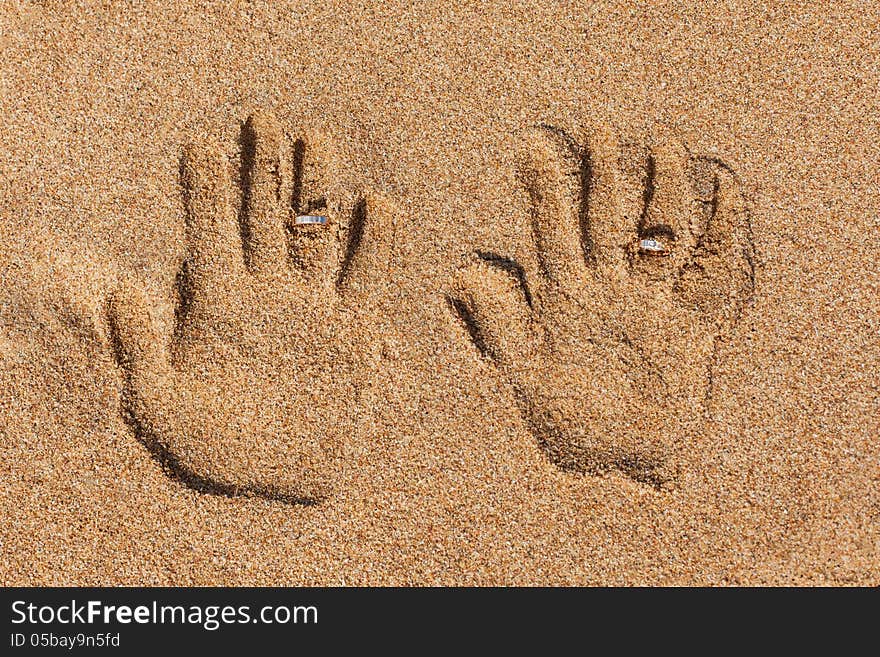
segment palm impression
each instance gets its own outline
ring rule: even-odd
[[[512,385],[526,421],[551,460],[564,469],[596,474],[613,470],[658,487],[676,477],[675,450],[683,448],[702,417],[717,341],[727,333],[755,286],[749,216],[737,180],[728,167],[716,159],[691,155],[677,139],[660,129],[651,139],[625,141],[605,127],[592,130],[582,146],[559,129],[545,126],[530,132],[520,142],[517,176],[530,200],[535,256],[531,274],[517,262],[493,253],[479,253],[474,264],[461,272],[448,298],[480,352],[498,367]]]
[[[121,282],[110,303],[110,319],[119,361],[125,375],[124,408],[142,441],[178,476],[197,489],[228,494],[256,494],[284,500],[312,502],[325,497],[341,465],[346,439],[351,433],[364,389],[369,385],[382,332],[380,306],[386,287],[393,235],[394,207],[374,194],[359,195],[349,190],[332,141],[320,135],[287,138],[272,115],[251,116],[242,130],[242,201],[234,204],[231,166],[216,145],[198,144],[186,148],[181,167],[189,253],[179,274],[174,327],[164,332],[153,303],[141,287],[128,281]]]

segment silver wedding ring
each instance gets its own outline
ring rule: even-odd
[[[663,243],[657,240],[651,239],[643,239],[639,241],[639,248],[642,252],[654,255],[667,255],[667,250]]]
[[[322,225],[326,224],[328,220],[326,216],[312,215],[300,215],[295,217],[295,225]]]

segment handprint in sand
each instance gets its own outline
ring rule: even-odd
[[[240,204],[234,203],[231,167],[217,146],[203,143],[186,148],[181,167],[189,252],[179,275],[174,326],[163,332],[151,299],[137,284],[122,282],[111,299],[110,318],[117,355],[125,375],[124,408],[142,441],[179,477],[197,489],[230,494],[253,494],[292,501],[314,502],[326,495],[339,469],[364,389],[368,388],[382,334],[380,305],[386,293],[393,237],[394,207],[374,194],[360,195],[351,191],[331,140],[316,134],[289,139],[271,114],[250,117],[242,130],[242,195]]]
[[[607,128],[593,129],[581,144],[562,131],[545,126],[526,134],[519,145],[517,178],[529,198],[535,256],[533,268],[497,254],[479,252],[474,264],[461,272],[448,298],[480,352],[497,366],[512,385],[526,421],[552,461],[565,469],[595,474],[613,470],[658,487],[676,477],[675,449],[685,449],[705,411],[717,341],[728,332],[755,285],[749,215],[737,179],[728,167],[716,159],[694,156],[665,129],[641,140],[624,140]]]

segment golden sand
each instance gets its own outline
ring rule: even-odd
[[[235,2],[207,10],[202,3],[11,1],[0,7],[0,213],[5,237],[0,262],[0,584],[110,585],[876,583],[880,580],[880,288],[875,247],[880,235],[880,10],[863,3],[788,3],[773,10],[750,1],[687,7],[670,3],[451,3]],[[326,217],[324,224],[296,224],[299,215]]]

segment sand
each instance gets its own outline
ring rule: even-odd
[[[208,10],[200,3],[11,1],[0,7],[0,212],[4,237],[0,262],[0,583],[5,585],[620,584],[878,584],[880,580],[880,289],[875,247],[880,234],[880,10],[863,3],[711,4],[383,2],[238,2]],[[297,226],[298,214],[327,216],[327,224]],[[651,238],[665,254],[639,246]]]

